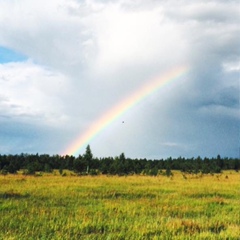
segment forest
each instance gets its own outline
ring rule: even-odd
[[[199,157],[195,158],[186,158],[182,157],[174,158],[170,157],[166,159],[158,159],[150,160],[145,158],[143,159],[133,159],[125,157],[125,153],[121,153],[119,156],[113,157],[108,157],[100,158],[94,157],[89,145],[88,145],[84,154],[77,157],[67,155],[63,156],[59,155],[37,154],[27,154],[23,153],[14,155],[8,154],[0,155],[0,173],[5,174],[9,173],[13,174],[22,169],[25,175],[32,175],[38,172],[51,172],[55,169],[59,170],[61,175],[65,169],[70,170],[80,175],[96,175],[100,174],[119,175],[129,175],[138,174],[155,176],[160,174],[168,176],[172,175],[172,170],[178,170],[183,172],[196,174],[201,173],[205,174],[212,173],[220,173],[224,170],[233,170],[238,171],[240,168],[240,158],[222,158],[219,154],[214,158],[203,158]]]

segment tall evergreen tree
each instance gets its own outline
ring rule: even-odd
[[[91,162],[93,158],[93,155],[91,150],[90,145],[87,145],[85,153],[83,156],[83,158],[87,163],[87,167],[86,171],[88,174],[91,167]]]

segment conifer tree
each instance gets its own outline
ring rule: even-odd
[[[86,171],[88,175],[91,166],[91,162],[93,158],[93,155],[91,150],[90,145],[87,145],[85,153],[83,156],[83,157],[87,164],[87,168]]]

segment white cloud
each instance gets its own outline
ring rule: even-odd
[[[224,65],[222,65],[224,70],[227,72],[239,72],[240,70],[240,61],[236,61],[232,62],[226,62],[222,64]]]
[[[41,122],[44,124],[59,124],[67,119],[67,117],[64,113],[64,108],[62,108],[61,103],[66,93],[68,87],[67,78],[62,74],[48,70],[29,61],[28,62],[1,64],[0,67],[0,79],[1,85],[0,94],[1,98],[0,102],[1,112],[1,116],[20,119],[20,120],[26,118],[33,122]]]
[[[71,0],[57,0],[36,2],[31,0],[13,1],[0,0],[0,45],[13,49],[32,59],[27,62],[0,64],[0,102],[1,116],[10,119],[9,121],[20,121],[25,124],[34,123],[39,131],[43,131],[44,125],[61,127],[63,135],[61,145],[80,134],[105,112],[136,89],[142,84],[176,66],[188,63],[190,69],[183,84],[176,84],[173,88],[161,91],[130,111],[126,116],[129,124],[122,133],[122,127],[114,125],[96,139],[95,143],[96,155],[113,155],[123,151],[132,156],[185,155],[204,153],[202,142],[204,138],[199,130],[210,137],[206,144],[222,136],[214,127],[215,119],[221,118],[221,129],[225,129],[232,147],[229,151],[216,144],[214,150],[208,150],[205,154],[234,155],[237,148],[235,141],[237,137],[233,130],[239,120],[237,113],[239,58],[240,16],[236,1],[200,1],[196,2],[169,0],[171,1],[130,1],[126,0],[106,1],[89,0],[83,1]],[[159,145],[166,148],[159,151]],[[183,142],[183,146],[173,144]],[[15,124],[9,125],[9,129]],[[222,148],[225,152],[221,153]]]

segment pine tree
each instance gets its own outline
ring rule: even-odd
[[[91,150],[90,145],[87,145],[85,153],[83,156],[83,158],[87,163],[87,170],[86,168],[87,175],[89,173],[91,165],[91,162],[93,158],[93,155]]]

